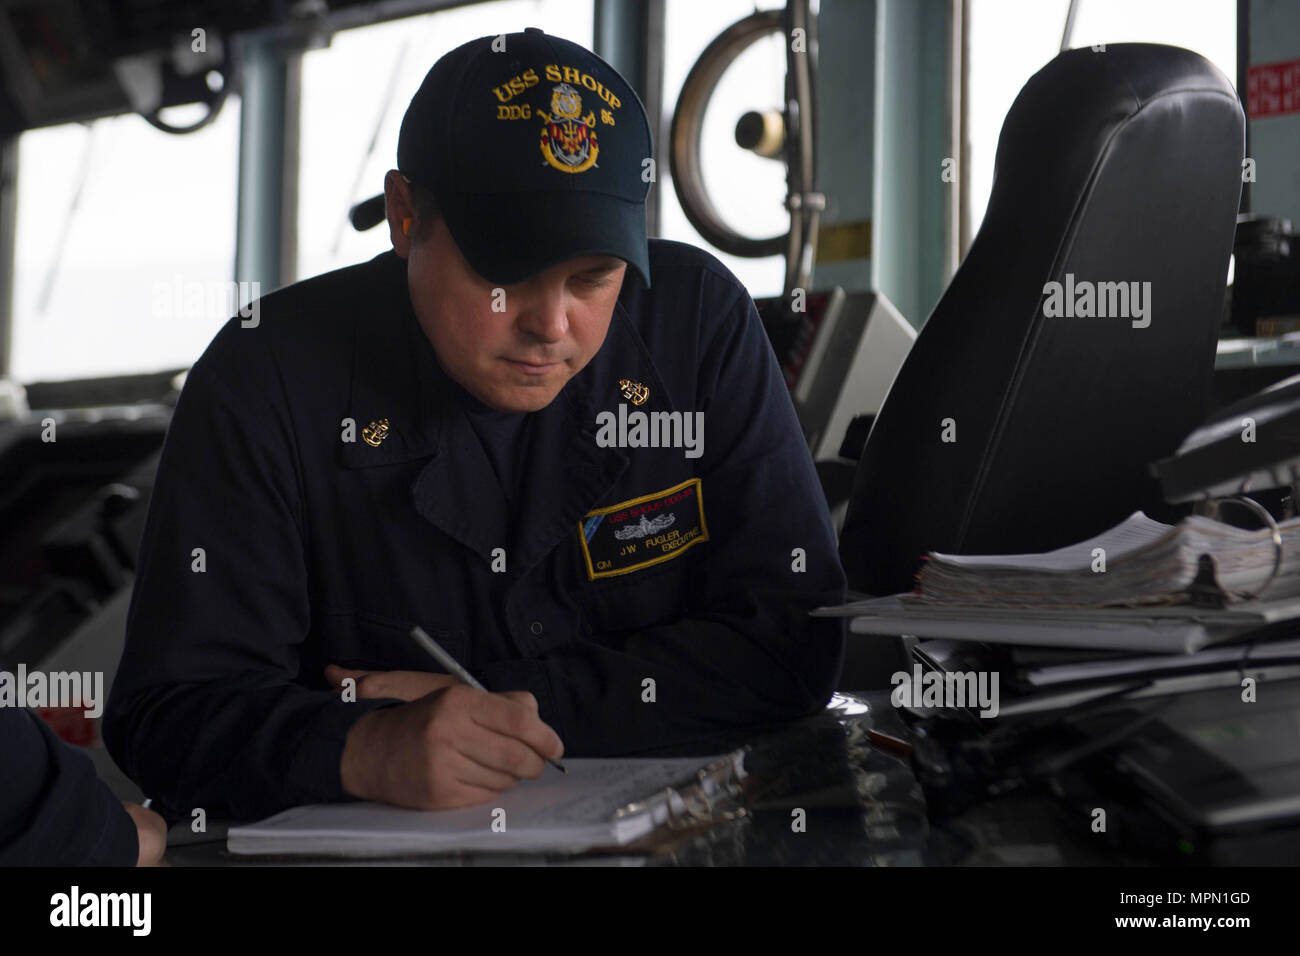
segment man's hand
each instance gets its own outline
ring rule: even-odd
[[[343,679],[350,678],[356,680],[356,699],[394,698],[408,701],[413,701],[457,682],[451,675],[412,671],[364,671],[347,669],[332,664],[326,666],[324,673],[326,678],[336,689],[341,691]]]
[[[544,771],[544,757],[559,760],[564,748],[554,730],[539,718],[537,700],[528,692],[489,693],[456,683],[413,701],[366,714],[349,730],[339,770],[344,790],[355,797],[418,809],[449,809],[482,803],[517,785],[521,778],[536,779]]]
[[[133,802],[124,802],[123,807],[131,817],[137,829],[139,851],[136,866],[153,866],[160,862],[165,851],[167,838],[167,827],[163,818],[155,812]]]

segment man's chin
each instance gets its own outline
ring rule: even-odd
[[[535,412],[547,407],[557,397],[565,382],[542,382],[504,385],[496,389],[489,404],[501,411],[512,412]]]

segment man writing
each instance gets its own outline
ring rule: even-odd
[[[826,703],[842,657],[842,624],[807,617],[810,608],[842,600],[844,580],[826,507],[787,392],[748,293],[715,258],[683,244],[646,240],[644,205],[652,156],[648,122],[634,92],[609,65],[575,44],[532,30],[464,44],[435,63],[408,108],[384,191],[392,252],[264,296],[255,328],[233,319],[193,367],[175,413],[154,487],[123,659],[106,716],[105,739],[117,760],[175,819],[200,808],[246,819],[298,804],[358,797],[425,809],[473,805],[542,772],[544,758],[637,753],[806,715]],[[418,624],[490,690],[454,684],[406,636]]]

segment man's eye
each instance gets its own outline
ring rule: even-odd
[[[609,281],[608,276],[603,276],[598,278],[579,276],[579,282],[590,288],[599,288],[608,285]]]

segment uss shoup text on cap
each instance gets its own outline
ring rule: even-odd
[[[477,38],[445,54],[429,71],[402,118],[397,153],[399,172],[433,191],[453,239],[470,265],[486,280],[506,286],[570,258],[605,253],[626,260],[650,284],[645,204],[650,186],[646,160],[653,157],[650,129],[644,108],[631,86],[603,59],[574,43],[529,27],[525,32]]]

